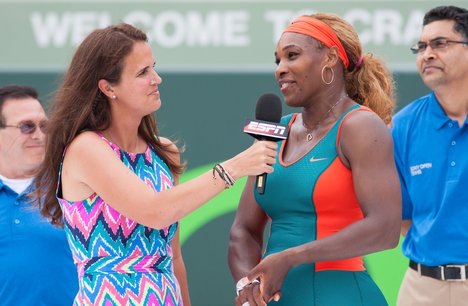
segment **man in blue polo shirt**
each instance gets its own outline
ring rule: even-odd
[[[468,106],[468,13],[466,9],[450,6],[434,8],[425,14],[420,41],[411,49],[417,56],[417,66],[423,81],[433,92],[414,101],[399,112],[394,118],[392,133],[394,139],[395,157],[401,180],[403,204],[403,234],[406,234],[403,245],[403,252],[410,260],[410,266],[405,275],[398,298],[398,305],[468,305],[468,122],[467,118]]]
[[[38,98],[37,92],[32,88],[12,85],[0,88],[0,305],[71,305],[78,288],[76,271],[63,229],[53,227],[46,219],[41,216],[38,209],[26,195],[31,191],[33,178],[44,157],[45,127],[48,120]]]

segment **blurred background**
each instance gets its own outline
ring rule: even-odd
[[[50,0],[46,1],[32,0],[16,1],[0,0],[0,86],[16,83],[38,88],[43,105],[47,106],[55,91],[76,47],[89,32],[112,23],[127,22],[147,31],[156,61],[156,69],[164,81],[160,87],[162,107],[156,114],[160,134],[177,141],[186,148],[181,158],[187,161],[187,172],[181,177],[183,181],[211,168],[214,163],[229,158],[250,144],[252,139],[241,132],[246,119],[253,119],[256,102],[261,93],[272,92],[281,95],[274,78],[274,52],[277,40],[285,27],[296,16],[318,12],[330,12],[338,14],[353,24],[361,39],[364,50],[384,59],[395,77],[398,99],[397,110],[416,98],[428,92],[417,73],[414,56],[408,48],[419,39],[423,14],[432,7],[451,4],[466,7],[466,1],[371,0],[293,1],[261,0],[152,0],[118,1],[106,0]],[[216,306],[233,305],[235,290],[227,265],[227,248],[230,226],[234,217],[238,199],[245,181],[241,181],[237,185],[181,221],[181,240],[193,306]],[[397,291],[407,263],[397,248],[366,257],[366,264],[386,296],[390,305],[394,305]],[[283,105],[283,114],[298,111]]]

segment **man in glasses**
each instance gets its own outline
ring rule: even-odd
[[[0,305],[71,305],[77,289],[77,277],[64,231],[51,225],[40,213],[32,197],[27,196],[31,191],[32,181],[36,172],[44,157],[46,115],[39,101],[36,90],[30,87],[11,85],[0,88]]]
[[[397,305],[468,305],[468,118],[468,13],[467,9],[451,6],[435,7],[424,15],[422,32],[419,42],[411,49],[416,55],[417,66],[422,79],[433,92],[412,102],[394,117],[392,132],[395,149],[395,157],[401,180],[403,204],[403,253],[411,260],[400,289]]]

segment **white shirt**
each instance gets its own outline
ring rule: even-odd
[[[18,179],[12,179],[4,177],[5,176],[0,175],[0,178],[5,185],[6,185],[18,194],[20,194],[26,190],[31,184],[34,178]]]

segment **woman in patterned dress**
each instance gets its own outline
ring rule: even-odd
[[[79,275],[79,289],[74,305],[190,305],[185,269],[180,248],[177,221],[205,203],[231,185],[240,177],[271,172],[276,153],[276,143],[264,141],[258,142],[240,154],[222,163],[215,169],[188,182],[174,187],[182,170],[177,147],[168,139],[158,136],[155,119],[152,114],[161,104],[158,86],[162,80],[154,70],[155,62],[144,32],[128,24],[121,24],[93,31],[77,49],[51,106],[51,116],[48,128],[49,140],[46,146],[46,159],[37,178],[38,189],[45,197],[41,212],[50,218],[52,223],[64,227]]]

